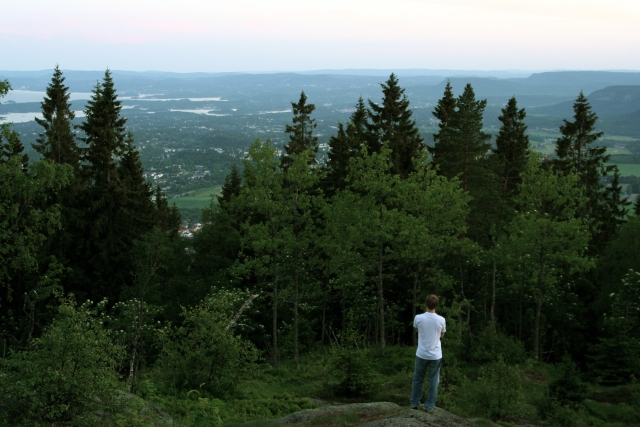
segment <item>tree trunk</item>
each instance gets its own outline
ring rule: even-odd
[[[496,289],[496,258],[495,249],[494,247],[493,256],[493,267],[492,290],[492,294],[490,314],[491,318],[491,324],[492,332],[496,335],[496,326],[495,311]]]
[[[298,256],[296,252],[295,258],[296,268],[295,267],[294,286],[294,357],[296,366],[299,366],[299,349],[298,345],[299,323],[298,311],[299,301],[299,274],[297,266]]]
[[[380,242],[378,250],[378,313],[379,317],[380,341],[381,355],[384,356],[385,350],[385,329],[384,306],[383,279],[382,277],[383,269],[383,244]]]
[[[325,277],[325,282],[323,288],[322,311],[322,325],[321,342],[323,349],[323,354],[324,352],[325,339],[326,325],[326,311],[327,295],[328,281],[328,277]]]
[[[273,293],[272,312],[273,316],[272,329],[272,367],[277,368],[279,363],[278,352],[277,327],[278,301],[278,284],[277,267],[275,257],[273,257],[272,267],[273,281]]]
[[[518,330],[517,332],[518,340],[522,341],[522,321],[523,309],[522,311],[524,292],[524,287],[523,274],[521,270],[520,279],[520,283],[519,304],[519,311]]]
[[[543,292],[544,280],[543,282],[544,266],[544,252],[542,249],[540,252],[539,264],[538,289],[536,301],[536,309],[534,331],[534,356],[537,361],[540,356],[540,350],[539,346],[540,336],[540,327],[541,309],[543,302],[544,295]]]

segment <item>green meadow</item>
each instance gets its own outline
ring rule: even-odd
[[[179,197],[174,197],[168,200],[170,204],[175,203],[179,209],[200,209],[208,207],[210,204],[213,196],[217,196],[221,194],[221,185],[214,186],[198,189],[185,196]]]
[[[629,163],[627,164],[617,164],[618,168],[620,172],[620,176],[636,176],[640,177],[640,164],[633,164]]]

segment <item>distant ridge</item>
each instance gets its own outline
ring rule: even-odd
[[[627,115],[640,110],[640,85],[621,85],[619,86],[612,86],[586,94],[593,111],[601,118],[607,117]],[[533,111],[537,114],[553,115],[563,117],[571,117],[573,114],[573,101],[569,101],[554,105],[538,108]]]

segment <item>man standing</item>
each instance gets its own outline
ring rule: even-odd
[[[414,320],[414,328],[418,333],[418,346],[416,354],[411,396],[410,403],[412,409],[420,409],[420,405],[425,377],[427,368],[429,372],[427,396],[424,405],[424,410],[429,413],[434,413],[439,381],[439,377],[442,360],[441,339],[446,331],[446,323],[444,318],[435,313],[439,300],[436,295],[430,294],[426,299],[426,304],[427,312],[416,316]]]

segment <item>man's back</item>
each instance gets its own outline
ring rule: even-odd
[[[418,331],[418,348],[416,354],[417,357],[427,360],[437,360],[442,358],[442,353],[440,340],[441,336],[446,330],[446,323],[444,318],[435,313],[426,312],[416,316],[414,320],[414,326]]]

